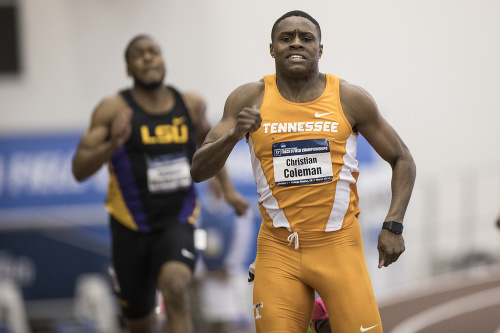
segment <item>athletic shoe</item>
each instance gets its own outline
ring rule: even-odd
[[[313,332],[317,332],[317,327],[319,327],[318,323],[319,324],[320,324],[326,320],[328,320],[328,315],[324,304],[321,298],[319,297],[315,299],[315,303],[314,308],[311,324],[311,328],[313,329]]]

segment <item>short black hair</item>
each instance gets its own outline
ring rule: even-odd
[[[139,34],[132,38],[128,43],[125,49],[125,50],[124,54],[126,63],[128,64],[128,56],[130,49],[135,42],[142,39],[148,39],[153,40],[153,39],[150,35],[144,34]]]
[[[320,42],[321,40],[321,29],[319,24],[312,16],[307,13],[303,11],[298,10],[295,10],[288,12],[283,15],[279,18],[277,19],[272,28],[271,35],[271,40],[272,42],[273,38],[277,25],[283,20],[289,17],[296,16],[302,17],[307,19],[313,23],[316,27],[318,31],[319,37]]]

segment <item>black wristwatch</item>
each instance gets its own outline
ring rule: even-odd
[[[403,230],[403,223],[394,221],[386,221],[388,222],[383,222],[382,229],[386,229],[396,234],[402,234]]]

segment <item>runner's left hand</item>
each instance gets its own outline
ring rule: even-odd
[[[396,234],[386,229],[382,229],[379,235],[378,241],[379,261],[378,268],[386,267],[393,263],[397,261],[400,256],[405,250],[404,238],[403,238],[402,234]]]

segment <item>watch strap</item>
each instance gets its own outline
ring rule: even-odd
[[[382,229],[386,229],[394,233],[398,234],[402,234],[403,230],[403,223],[395,221],[386,221],[388,222],[383,222]]]

